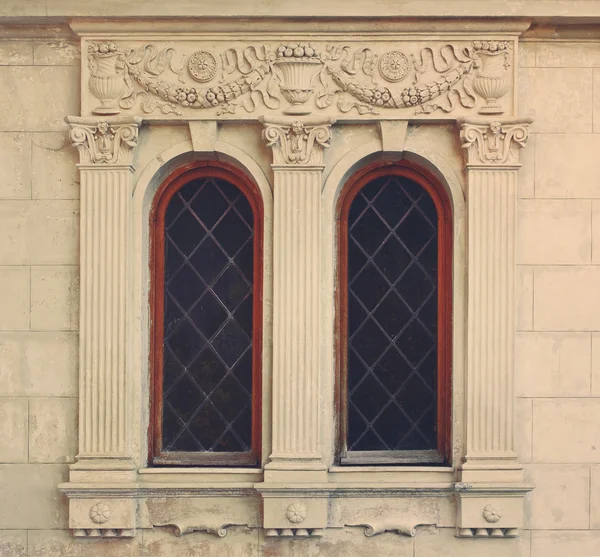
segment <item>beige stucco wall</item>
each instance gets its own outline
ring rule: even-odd
[[[538,486],[527,498],[525,526],[518,539],[468,540],[454,538],[454,528],[421,528],[414,539],[389,533],[366,539],[361,529],[328,530],[322,540],[264,540],[262,531],[231,528],[225,539],[198,532],[180,538],[165,530],[140,530],[134,540],[76,540],[67,529],[67,500],[56,488],[66,479],[77,450],[78,199],[77,153],[68,144],[63,117],[79,113],[79,56],[77,44],[68,39],[6,39],[0,41],[0,464],[0,556],[184,556],[360,556],[465,556],[579,557],[600,555],[600,42],[523,42],[519,75],[519,115],[535,118],[529,143],[522,155],[523,166],[519,180],[518,225],[519,268],[517,354],[517,447],[528,478]]]

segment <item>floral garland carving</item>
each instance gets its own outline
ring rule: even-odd
[[[158,109],[165,114],[181,114],[182,109],[217,109],[217,114],[232,113],[240,106],[252,113],[260,102],[270,109],[280,109],[282,96],[291,106],[283,111],[288,114],[307,114],[310,110],[305,103],[315,94],[315,103],[318,109],[328,108],[336,99],[338,109],[345,113],[355,108],[360,114],[375,113],[381,109],[414,109],[417,113],[450,112],[458,105],[474,109],[480,96],[486,100],[479,113],[498,114],[504,112],[498,101],[509,90],[511,82],[509,72],[511,43],[507,41],[474,41],[471,45],[459,47],[449,44],[438,48],[426,47],[410,57],[398,50],[392,50],[378,57],[368,48],[352,48],[348,46],[327,46],[324,51],[308,43],[253,46],[226,49],[219,57],[206,50],[197,51],[185,62],[185,56],[178,70],[171,63],[175,52],[171,47],[159,51],[153,44],[124,51],[114,42],[93,42],[88,45],[89,89],[101,102],[92,111],[97,114],[117,114],[122,109],[131,109],[137,102],[146,114]],[[221,76],[217,83],[202,88],[187,85],[183,76],[186,67],[191,79],[200,82],[210,82]],[[162,75],[167,69],[176,74],[181,85],[170,84]],[[393,90],[392,84],[407,79],[409,75],[413,75],[412,84]],[[389,83],[390,87],[378,84],[378,76]]]

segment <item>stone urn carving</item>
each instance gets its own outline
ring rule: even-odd
[[[511,81],[509,74],[509,43],[505,41],[475,41],[474,46],[476,50],[475,59],[479,63],[473,81],[473,90],[485,99],[485,105],[478,110],[479,114],[502,114],[504,110],[497,101],[509,91]]]
[[[90,90],[100,101],[100,106],[93,109],[93,114],[112,115],[120,113],[118,102],[126,90],[126,84],[123,72],[125,66],[122,52],[118,52],[117,47],[114,43],[92,43],[89,47],[89,59],[90,75],[88,83]]]
[[[305,105],[311,96],[314,90],[313,80],[321,68],[322,62],[316,50],[306,43],[292,43],[278,47],[277,57],[273,63],[278,72],[281,83],[281,92],[286,100],[290,102],[292,106],[284,110],[284,114],[309,114],[310,110]]]

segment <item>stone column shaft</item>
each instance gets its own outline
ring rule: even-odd
[[[469,272],[470,281],[468,295],[468,376],[469,386],[467,390],[467,459],[477,458],[514,457],[514,402],[513,372],[515,324],[515,279],[516,191],[517,181],[516,170],[472,169],[468,171],[469,181],[468,216]]]
[[[461,137],[467,157],[468,194],[468,311],[466,464],[462,468],[477,467],[479,463],[494,467],[506,462],[513,467],[517,456],[514,450],[514,347],[515,329],[516,223],[517,179],[519,150],[526,144],[528,121],[495,122],[462,121]]]
[[[274,198],[274,342],[273,413],[273,449],[272,458],[296,458],[300,456],[320,460],[318,449],[319,420],[318,393],[320,392],[318,367],[319,357],[319,237],[321,169],[288,169],[284,167],[275,169]]]
[[[125,371],[126,330],[126,255],[131,193],[130,167],[117,168],[113,167],[104,169],[80,168],[81,178],[81,273],[84,278],[81,284],[80,345],[80,433],[79,456],[98,455],[126,455],[125,423],[126,419],[126,407],[125,394],[127,390]]]
[[[133,168],[131,164],[137,140],[140,119],[116,119],[101,121],[70,117],[71,139],[80,152],[81,215],[80,226],[80,264],[81,270],[80,305],[80,363],[79,452],[74,469],[86,469],[92,461],[94,469],[133,469],[128,440],[128,381],[126,373],[128,262],[127,252],[130,235],[131,196]]]

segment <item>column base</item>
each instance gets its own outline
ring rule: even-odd
[[[137,470],[135,465],[130,458],[121,456],[99,455],[95,456],[78,456],[76,462],[70,466],[70,472],[69,476],[70,482],[82,483],[132,482],[136,480]]]

